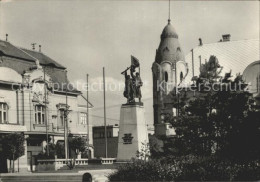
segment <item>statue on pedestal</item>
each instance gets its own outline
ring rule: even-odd
[[[139,60],[133,56],[131,56],[131,66],[121,73],[125,75],[125,84],[124,97],[128,98],[127,99],[127,103],[135,103],[135,98],[137,98],[139,99],[139,103],[141,103],[141,98],[142,96],[141,91],[141,87],[143,84],[143,83],[140,76],[140,68]],[[136,72],[135,74],[135,70],[138,66],[139,70],[139,72]],[[127,72],[130,68],[130,75],[127,74]]]
[[[117,161],[129,161],[133,158],[140,157],[136,155],[136,151],[141,151],[143,143],[148,143],[149,141],[146,121],[144,113],[144,106],[141,100],[142,96],[141,92],[141,88],[143,84],[140,75],[140,66],[139,61],[135,57],[131,56],[131,65],[122,72],[125,78],[125,84],[124,95],[127,99],[127,103],[122,105],[120,111],[120,117],[118,139],[118,144]],[[135,102],[135,98],[139,98],[139,102]],[[136,68],[139,68],[137,72]]]

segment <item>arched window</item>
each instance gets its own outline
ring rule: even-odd
[[[41,105],[36,105],[35,108],[35,124],[45,124],[45,107]]]
[[[165,82],[168,82],[168,74],[169,73],[165,72]]]
[[[182,82],[183,78],[183,72],[181,72],[180,75],[180,79]]]
[[[7,123],[8,121],[8,105],[5,103],[0,103],[0,123]]]

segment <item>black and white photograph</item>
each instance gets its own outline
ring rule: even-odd
[[[0,182],[67,182],[152,181],[260,181],[260,0],[254,0],[107,0],[0,0]]]

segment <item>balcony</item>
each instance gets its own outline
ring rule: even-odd
[[[37,131],[46,131],[46,124],[33,124],[33,129]],[[52,132],[53,130],[53,123],[52,123],[48,124],[47,128],[48,126],[48,131]]]
[[[26,126],[21,125],[13,123],[0,123],[0,132],[23,132],[27,131]]]

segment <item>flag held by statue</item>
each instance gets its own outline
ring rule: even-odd
[[[140,63],[139,65],[139,60],[135,57],[131,55],[131,66],[135,68],[138,67],[139,67]]]

